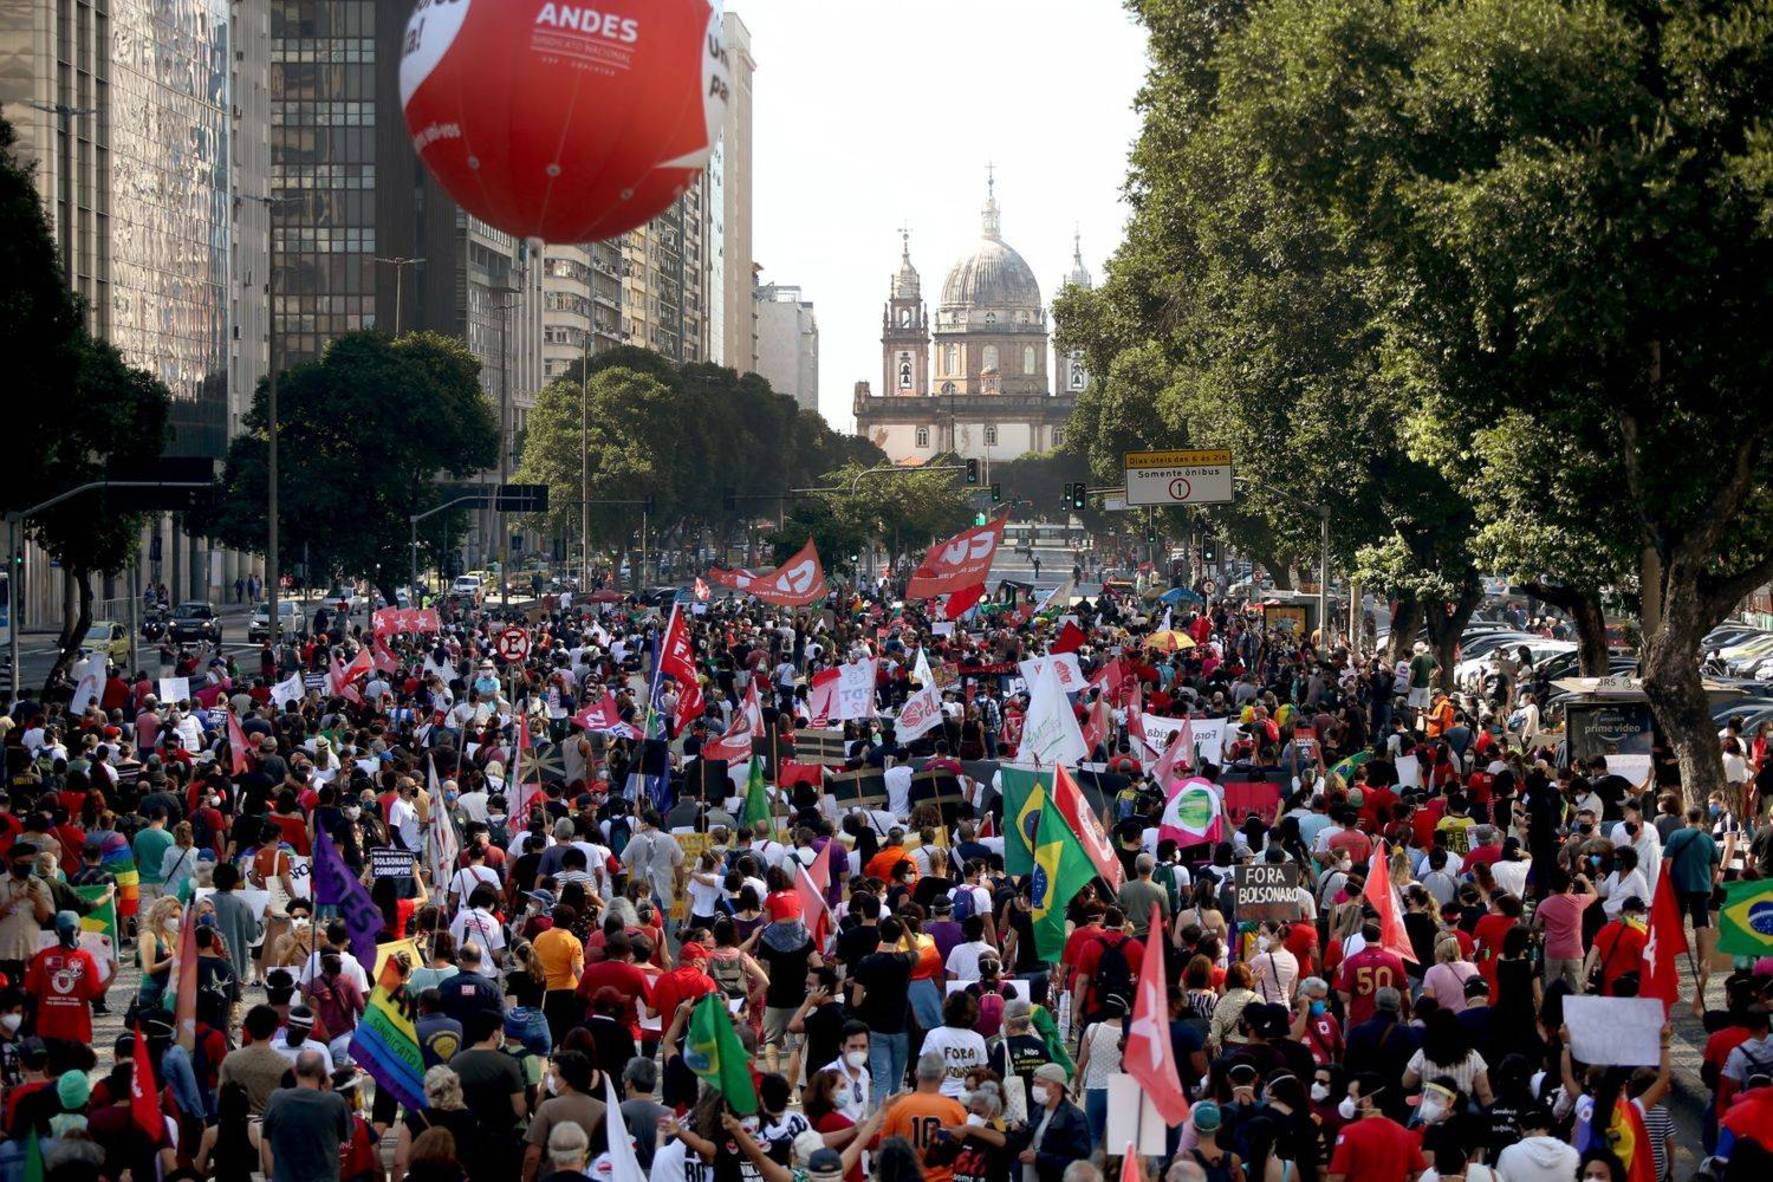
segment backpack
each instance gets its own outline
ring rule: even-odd
[[[952,916],[954,923],[963,922],[978,912],[977,897],[974,890],[971,886],[964,884],[950,892],[953,905]]]
[[[1001,1029],[1004,1006],[1001,983],[989,988],[982,984],[977,987],[977,997],[979,1008],[979,1016],[975,1028],[983,1037],[990,1038],[998,1034]]]
[[[630,841],[633,829],[632,820],[627,814],[613,816],[609,822],[608,846],[613,856],[619,859],[622,855]]]
[[[1133,977],[1124,947],[1129,938],[1123,935],[1119,941],[1111,943],[1106,936],[1097,938],[1102,948],[1091,990],[1092,997],[1098,1000],[1112,994],[1130,1002],[1133,997]]]
[[[495,824],[490,818],[487,823],[488,829],[489,843],[502,851],[508,849],[510,843],[509,828],[509,814]]]

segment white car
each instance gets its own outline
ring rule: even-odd
[[[452,585],[451,592],[453,597],[478,601],[485,585],[479,575],[464,574],[456,577]]]
[[[1488,653],[1463,660],[1454,669],[1454,683],[1458,688],[1474,692],[1481,691],[1492,662]],[[1535,666],[1555,655],[1574,651],[1579,647],[1575,642],[1536,638],[1506,645],[1509,656],[1518,656],[1518,647],[1526,647]]]

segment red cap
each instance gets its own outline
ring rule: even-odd
[[[706,949],[700,944],[696,942],[687,942],[680,948],[680,962],[687,963],[698,960],[705,961],[709,958]]]

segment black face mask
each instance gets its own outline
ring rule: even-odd
[[[31,865],[27,862],[14,863],[11,867],[11,871],[14,876],[21,879],[30,877],[31,871]]]

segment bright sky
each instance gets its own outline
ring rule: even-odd
[[[1128,150],[1139,126],[1131,104],[1146,69],[1144,33],[1118,0],[727,0],[752,33],[754,60],[754,253],[764,281],[798,285],[813,303],[820,332],[820,410],[835,429],[851,431],[853,383],[866,379],[881,392],[880,317],[900,252],[899,226],[911,226],[911,253],[933,318],[946,272],[977,243],[988,161],[994,164],[1003,238],[1030,263],[1047,301],[1071,264],[1073,229],[1081,231],[1084,262],[1099,280],[1105,260],[1120,240],[1128,211],[1120,196]]]

